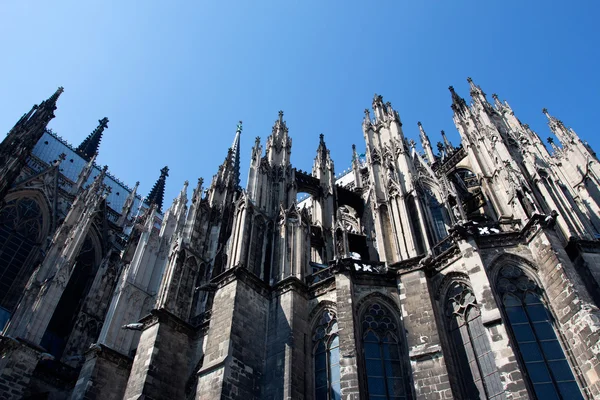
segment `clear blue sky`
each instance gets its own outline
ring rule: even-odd
[[[545,138],[550,135],[541,108],[548,108],[600,152],[597,118],[600,92],[599,1],[382,1],[121,1],[4,1],[0,6],[0,48],[4,57],[0,67],[3,94],[0,98],[0,132],[7,132],[25,111],[51,94],[60,85],[66,87],[51,127],[75,146],[96,127],[98,119],[106,116],[111,120],[101,145],[98,161],[129,185],[140,179],[142,195],[146,195],[165,164],[171,169],[164,206],[177,194],[186,178],[193,186],[200,175],[209,183],[233,138],[238,119],[244,121],[242,140],[242,180],[245,184],[251,144],[257,135],[266,140],[279,109],[283,109],[293,141],[292,162],[297,167],[309,171],[322,132],[331,151],[338,173],[350,165],[352,143],[364,149],[361,124],[364,109],[370,106],[374,93],[382,94],[400,113],[407,137],[418,138],[417,121],[421,121],[435,143],[443,128],[456,143],[459,139],[451,119],[449,85],[453,85],[463,97],[468,97],[468,75],[489,95],[496,93],[511,104],[518,117]]]

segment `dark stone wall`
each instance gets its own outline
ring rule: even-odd
[[[145,322],[147,327],[143,330],[133,363],[124,399],[136,399],[143,394],[146,399],[159,399],[163,398],[176,399],[184,398],[193,344],[192,336],[193,332],[184,322],[164,310],[155,310]]]
[[[122,400],[126,389],[132,362],[130,358],[120,354],[102,345],[98,345],[100,348],[96,350],[90,350],[83,365],[77,382],[71,396],[71,400],[77,400],[81,399],[90,400]]]
[[[280,293],[274,293],[269,306],[269,314],[266,344],[266,361],[263,388],[263,398],[268,400],[283,399],[302,399],[308,396],[305,391],[307,369],[305,365],[311,358],[312,351],[311,344],[311,338],[307,321],[308,314],[307,307],[308,303],[305,297],[297,289],[285,289]]]

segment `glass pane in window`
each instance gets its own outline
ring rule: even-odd
[[[527,316],[525,312],[524,311],[523,307],[519,306],[513,306],[515,307],[510,306],[512,307],[506,307],[506,312],[511,323],[523,323],[527,322]]]
[[[383,366],[381,360],[379,359],[367,359],[366,361],[367,375],[370,376],[375,376],[379,377],[384,376]]]
[[[380,347],[378,343],[364,343],[364,347],[365,353],[366,358],[380,358]]]
[[[547,321],[548,317],[545,306],[541,304],[536,304],[534,305],[527,305],[527,311],[531,320],[531,321],[535,322],[538,321]]]
[[[384,378],[369,377],[368,378],[368,386],[369,394],[372,395],[386,395],[385,390]]]
[[[337,365],[332,365],[330,368],[330,380],[332,383],[339,382],[340,382],[340,368],[339,364],[335,364]]]
[[[574,400],[583,400],[583,397],[577,384],[574,380],[569,382],[562,382],[558,383],[559,390],[563,398],[563,399]]]
[[[529,305],[532,304],[542,304],[540,297],[536,294],[531,292],[528,292],[525,297],[525,303]]]
[[[389,395],[392,396],[404,396],[405,392],[404,387],[404,383],[402,379],[400,378],[389,378],[387,379]]]
[[[545,341],[541,342],[541,346],[544,353],[546,357],[546,359],[551,360],[564,359],[565,357],[564,353],[558,341],[556,340],[551,340],[549,341]]]
[[[379,343],[379,339],[375,334],[373,331],[369,331],[366,335],[364,339],[365,342],[372,342]]]
[[[317,371],[315,375],[315,386],[318,388],[327,386],[327,375],[326,370],[320,370],[322,371]]]
[[[339,347],[333,348],[335,349],[330,350],[330,365],[335,365],[339,364],[339,358],[340,360],[339,351]]]
[[[340,384],[339,382],[331,385],[331,400],[340,400],[341,398],[341,391]]]
[[[325,385],[324,387],[317,388],[316,391],[315,396],[316,400],[328,400],[328,389]]]
[[[387,343],[383,345],[384,353],[384,358],[387,359],[397,360],[401,358],[400,355],[400,351],[399,347],[396,343],[392,343],[388,344]]]
[[[559,400],[559,398],[555,388],[552,383],[546,383],[544,384],[534,384],[534,389],[538,398],[544,400]]]
[[[529,324],[521,324],[517,325],[513,325],[513,331],[518,342],[528,342],[535,341],[535,336],[534,338],[533,332]]]
[[[506,294],[503,300],[504,304],[507,308],[511,306],[520,306],[522,305],[521,300],[517,297],[511,294]]]
[[[538,345],[536,342],[532,342],[528,343],[523,343],[519,344],[519,348],[521,351],[523,357],[526,362],[537,361],[543,361],[542,355]]]
[[[398,377],[398,378],[403,376],[401,362],[398,360],[386,360],[385,362],[384,360],[385,366],[386,376],[391,377]]]
[[[566,360],[560,360],[558,361],[549,361],[548,363],[552,372],[552,374],[556,381],[566,381],[575,380],[570,367]]]
[[[319,353],[315,355],[315,368],[317,371],[326,369],[326,357],[325,353]]]
[[[533,324],[536,334],[539,340],[556,340],[556,335],[553,328],[549,322],[537,322]]]
[[[530,363],[526,363],[528,373],[532,382],[536,383],[540,383],[551,382],[550,374],[544,362],[532,362]]]

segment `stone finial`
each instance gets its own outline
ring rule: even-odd
[[[417,125],[420,127],[422,127],[422,123],[419,121],[418,120]]]
[[[553,144],[554,143],[554,139],[551,137],[549,137],[548,136],[547,141],[549,144]]]
[[[236,133],[241,133],[242,131],[242,121],[240,120],[237,125],[236,129]]]

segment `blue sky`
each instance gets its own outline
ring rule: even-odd
[[[50,127],[75,146],[96,127],[98,119],[107,116],[110,122],[101,145],[98,161],[129,185],[140,179],[140,193],[147,194],[165,164],[171,169],[164,206],[177,194],[186,178],[193,186],[200,175],[209,183],[232,142],[238,120],[243,120],[242,149],[242,183],[246,181],[250,149],[256,135],[265,140],[280,109],[284,110],[293,141],[292,160],[294,166],[309,171],[322,132],[339,172],[350,166],[352,142],[364,150],[361,123],[364,109],[370,106],[374,93],[382,94],[399,111],[407,137],[418,138],[417,121],[421,121],[434,143],[438,141],[441,128],[457,143],[458,136],[452,122],[448,86],[453,84],[460,95],[468,97],[468,75],[491,97],[492,92],[509,101],[517,116],[545,138],[550,135],[541,108],[546,107],[600,152],[600,139],[596,125],[600,91],[599,1],[363,1],[108,1],[4,1],[0,6],[0,48],[4,54],[0,69],[4,96],[0,97],[0,132],[7,132],[25,111],[51,94],[60,84],[66,88]]]

